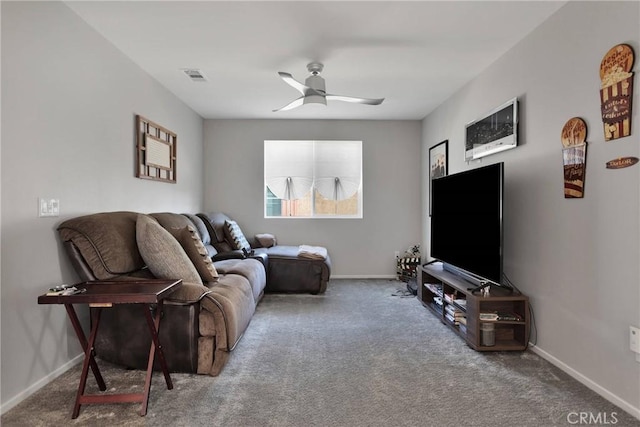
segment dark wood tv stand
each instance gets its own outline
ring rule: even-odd
[[[528,298],[518,292],[495,286],[490,286],[489,295],[485,296],[478,292],[475,293],[467,289],[475,287],[471,283],[452,273],[443,269],[441,262],[418,267],[418,299],[446,325],[465,340],[470,347],[478,351],[521,351],[527,348],[529,338],[530,322]],[[481,320],[481,312],[484,317],[495,312],[499,316],[497,320]],[[438,305],[438,297],[442,303]]]

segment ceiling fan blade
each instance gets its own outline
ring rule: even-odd
[[[273,112],[286,111],[300,106],[303,105],[305,97],[301,96],[288,104],[278,109],[274,110],[273,111]]]
[[[302,95],[304,95],[306,90],[310,89],[310,87],[294,79],[292,75],[288,73],[284,72],[278,72],[279,75],[284,81],[295,89],[299,91]]]
[[[374,99],[345,96],[327,94],[325,99],[330,100],[343,101],[347,102],[363,104],[372,105],[378,105],[383,102],[385,98]]]

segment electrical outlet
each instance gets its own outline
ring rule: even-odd
[[[60,206],[59,199],[50,198],[42,198],[42,197],[38,199],[38,217],[55,217],[59,216]]]
[[[633,326],[630,326],[630,347],[631,351],[638,353],[640,353],[640,328],[637,328]]]

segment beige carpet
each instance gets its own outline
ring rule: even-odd
[[[89,405],[82,407],[78,420],[69,419],[81,366],[69,371],[2,416],[2,426],[100,425],[217,426],[505,426],[571,426],[571,414],[582,412],[615,416],[618,426],[640,426],[640,422],[531,352],[479,353],[472,350],[414,299],[391,296],[403,283],[385,280],[332,280],[325,295],[267,295],[260,304],[249,328],[219,377],[173,374],[174,390],[167,390],[161,373],[154,375],[147,417],[138,416],[139,404]],[[143,387],[144,372],[124,370],[99,361],[109,391],[129,392]],[[88,382],[91,391],[98,391],[91,375]]]

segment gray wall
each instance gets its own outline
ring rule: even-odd
[[[501,161],[505,162],[504,263],[505,273],[531,299],[537,328],[537,351],[613,401],[640,417],[640,365],[629,348],[629,325],[640,326],[639,225],[639,166],[616,171],[605,169],[605,162],[621,156],[639,156],[640,112],[639,80],[635,75],[635,110],[631,137],[605,143],[600,116],[599,66],[604,54],[617,43],[629,43],[640,56],[639,25],[639,2],[570,2],[489,68],[426,118],[423,122],[423,169],[427,170],[428,148],[448,138],[450,173]],[[514,96],[520,97],[521,147],[468,164],[463,161],[464,124]],[[560,132],[565,122],[575,116],[583,117],[588,126],[587,172],[584,199],[564,199]],[[423,184],[423,212],[427,211],[428,187],[426,180]],[[429,240],[429,220],[424,223],[423,243]]]
[[[262,232],[274,233],[281,244],[304,244],[321,245],[328,248],[333,262],[333,277],[344,276],[391,277],[395,275],[394,251],[403,251],[421,240],[420,183],[421,121],[332,121],[310,120],[205,120],[205,210],[210,211],[222,210],[238,221],[245,234],[249,236]],[[350,139],[363,141],[363,219],[265,219],[263,203],[263,142],[270,139]]]
[[[1,370],[3,411],[53,376],[65,370],[80,351],[62,306],[37,306],[36,297],[52,285],[78,281],[57,241],[56,226],[66,218],[92,212],[117,210],[156,211],[198,211],[202,208],[203,187],[202,178],[203,120],[146,74],[89,27],[62,2],[2,2],[2,114],[1,313],[2,337]],[[168,184],[134,178],[134,114],[140,114],[173,130],[178,136],[178,184]],[[37,218],[37,199],[41,196],[60,199],[61,215],[57,218]]]

